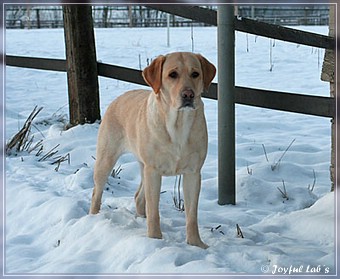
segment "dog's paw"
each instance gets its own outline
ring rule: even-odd
[[[146,218],[146,216],[145,207],[140,207],[136,206],[136,215],[139,217]]]
[[[92,205],[90,209],[89,214],[92,215],[98,214],[100,210],[100,206],[98,207],[99,206],[94,206]]]
[[[136,215],[136,217],[145,218],[146,218],[146,215],[144,214],[140,214],[137,210]]]
[[[160,230],[155,230],[153,231],[148,231],[148,237],[158,239],[162,239],[162,234]]]
[[[203,242],[200,239],[196,240],[192,241],[194,240],[189,241],[191,240],[187,240],[187,243],[190,245],[199,247],[203,249],[205,249],[209,248],[209,246]]]

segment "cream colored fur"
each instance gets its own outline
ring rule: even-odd
[[[202,92],[207,90],[216,72],[215,67],[199,54],[179,52],[157,57],[143,72],[143,76],[146,82],[152,87],[153,91],[141,90],[130,91],[124,94],[111,103],[104,116],[99,129],[98,137],[96,161],[94,172],[94,187],[90,214],[97,214],[100,209],[102,193],[108,177],[120,155],[126,152],[132,152],[140,162],[142,180],[139,188],[135,195],[136,209],[138,215],[147,217],[148,236],[154,238],[163,238],[160,227],[159,200],[162,176],[183,175],[183,185],[186,220],[187,240],[189,244],[205,248],[209,247],[200,239],[198,228],[197,217],[198,202],[201,185],[201,176],[200,172],[207,153],[207,131],[203,103],[201,99]],[[184,106],[183,98],[190,99],[190,105]]]

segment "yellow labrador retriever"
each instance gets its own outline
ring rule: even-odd
[[[204,248],[208,247],[201,239],[199,235],[197,217],[198,202],[201,185],[201,177],[200,172],[207,154],[207,130],[201,93],[207,90],[216,73],[216,67],[201,55],[185,52],[178,52],[158,57],[143,71],[143,76],[148,85],[152,87],[153,91],[143,90],[136,90],[127,92],[111,103],[104,116],[98,132],[98,137],[96,161],[94,171],[94,187],[90,214],[99,213],[104,185],[118,158],[122,153],[131,152],[135,155],[140,163],[142,180],[138,190],[135,195],[136,209],[138,215],[147,217],[147,235],[152,238],[163,238],[160,227],[159,202],[162,176],[183,175],[184,204],[186,215],[186,223],[187,243]]]

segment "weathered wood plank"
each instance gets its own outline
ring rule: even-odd
[[[318,116],[331,117],[335,114],[335,102],[334,98],[290,93],[255,89],[235,86],[235,102],[239,104],[254,106],[291,112],[300,113]],[[116,66],[100,63],[99,64],[98,69],[101,76],[117,79],[142,85],[146,85],[139,70],[132,69]],[[203,94],[203,97],[211,99],[217,100],[217,84],[213,83],[210,87],[209,92]]]
[[[181,17],[190,19],[210,25],[215,26],[217,26],[217,13],[216,11],[203,8],[197,6],[187,5],[163,5],[157,4],[159,5],[146,5],[147,7],[164,12],[173,14]]]
[[[6,64],[7,66],[11,66],[27,68],[33,69],[44,70],[59,71],[66,72],[66,60],[64,59],[56,59],[42,58],[30,57],[18,56],[6,55]]]
[[[235,102],[239,104],[247,105],[285,111],[331,118],[335,116],[335,99],[331,97],[312,96],[308,95],[264,90],[235,86]],[[24,57],[7,56],[6,57],[6,62],[7,66],[27,67],[31,68],[44,70],[65,71],[65,60]],[[98,62],[98,74],[104,77],[111,78],[147,86],[142,76],[141,71],[134,69],[111,65]],[[217,84],[213,83],[210,87],[208,92],[203,94],[203,97],[211,99],[217,100]]]
[[[335,102],[334,98],[301,94],[263,90],[247,88],[243,87],[236,87],[236,98],[235,103],[241,104],[284,111],[297,113],[301,113],[310,115],[328,117],[332,118],[335,114]]]
[[[331,37],[285,27],[279,25],[266,23],[246,18],[241,18],[235,17],[235,30],[252,34],[295,43],[328,49],[335,49],[335,39]],[[148,7],[179,16],[202,22],[210,25],[217,26],[217,13],[216,11],[196,6],[182,5],[148,5]]]
[[[138,70],[124,67],[107,64],[99,62],[98,63],[98,74],[103,77],[112,78],[128,82],[131,82],[136,84],[148,86],[144,80],[142,76],[142,72]]]
[[[327,36],[285,27],[279,25],[266,23],[250,19],[244,18],[235,18],[235,29],[238,31],[244,32],[252,34],[271,38],[284,41],[326,49],[335,49],[335,42],[334,38]]]

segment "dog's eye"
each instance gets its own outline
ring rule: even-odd
[[[200,75],[199,74],[198,72],[193,72],[191,75],[191,77],[195,79],[196,78]]]
[[[178,77],[178,73],[175,71],[171,72],[170,71],[169,77],[173,79],[176,79]]]

